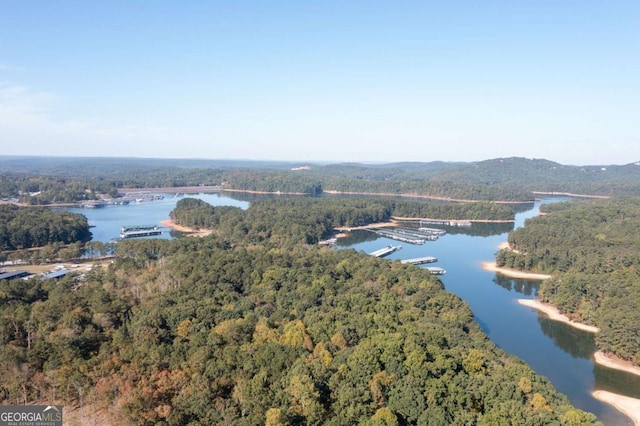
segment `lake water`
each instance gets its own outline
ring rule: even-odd
[[[141,225],[158,225],[163,233],[155,238],[171,239],[180,234],[161,225],[162,221],[169,219],[169,213],[175,208],[176,204],[182,197],[171,194],[158,194],[164,196],[162,200],[147,201],[125,205],[108,205],[104,207],[92,209],[78,208],[65,208],[65,210],[85,215],[90,225],[92,234],[92,240],[107,243],[120,238],[120,231],[122,226]],[[232,198],[220,193],[212,193],[210,194],[188,194],[192,198],[198,198],[214,206],[235,206],[245,209],[249,207],[249,202]]]
[[[477,321],[497,346],[527,362],[536,372],[548,378],[559,391],[567,395],[573,405],[597,415],[600,421],[610,426],[633,425],[630,420],[612,407],[597,400],[590,395],[593,390],[600,389],[633,397],[640,398],[640,377],[599,366],[591,360],[595,350],[594,335],[548,319],[545,315],[517,303],[518,298],[534,298],[540,281],[512,279],[482,269],[482,261],[493,261],[499,244],[507,240],[507,234],[513,225],[474,224],[471,228],[444,228],[449,232],[437,240],[418,246],[386,239],[368,231],[353,231],[349,237],[338,239],[338,248],[351,248],[368,253],[390,244],[401,245],[402,249],[388,256],[390,260],[429,256],[437,257],[439,262],[425,266],[440,266],[448,272],[441,277],[446,288],[469,303]],[[108,242],[119,236],[121,226],[152,224],[160,226],[160,222],[169,218],[169,214],[179,199],[170,194],[165,194],[165,199],[122,206],[109,206],[97,209],[66,209],[86,215],[92,226],[93,240]],[[249,201],[229,197],[225,194],[191,194],[187,196],[201,199],[214,206],[229,205],[245,208],[249,207]],[[537,215],[540,204],[561,200],[549,199],[524,207],[516,216],[515,226],[523,226],[525,220]],[[178,235],[165,228],[160,238],[172,238]]]

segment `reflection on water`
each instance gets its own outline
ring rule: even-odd
[[[508,205],[516,214],[530,211],[534,208],[535,204],[534,202],[529,202],[531,203],[520,203],[508,204]]]
[[[510,278],[503,275],[496,274],[493,280],[494,283],[505,289],[509,291],[514,291],[522,294],[527,296],[531,296],[536,294],[540,285],[540,281],[536,280],[526,280]]]
[[[593,371],[595,378],[597,389],[625,395],[634,398],[640,399],[640,376],[630,374],[617,370],[612,369],[596,364],[595,363]],[[624,393],[620,391],[624,389]]]
[[[558,321],[551,320],[547,315],[540,313],[538,319],[542,332],[547,336],[553,340],[554,344],[570,355],[575,358],[591,359],[593,354],[596,350],[594,334],[581,330]]]
[[[374,241],[378,239],[378,235],[374,232],[363,230],[355,230],[344,234],[346,235],[338,240],[341,246],[350,246],[366,242]]]
[[[473,236],[483,237],[504,234],[514,229],[514,222],[506,222],[502,223],[475,223],[470,227],[441,227],[449,233],[453,235],[459,234]]]

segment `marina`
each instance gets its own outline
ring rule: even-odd
[[[417,229],[413,228],[406,228],[398,227],[393,229],[385,228],[372,229],[371,231],[383,237],[389,238],[398,241],[405,242],[410,244],[421,245],[428,241],[434,241],[447,232],[431,228],[421,228]]]

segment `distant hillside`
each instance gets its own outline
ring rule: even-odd
[[[606,166],[569,166],[542,159],[505,158],[488,160],[471,164],[464,164],[447,168],[441,171],[435,178],[439,180],[491,185],[511,185],[524,189],[536,191],[559,191],[603,195],[637,195],[640,185],[640,163]]]
[[[319,194],[325,191],[429,196],[450,199],[527,201],[534,198],[534,192],[567,192],[577,194],[605,196],[619,196],[640,195],[640,163],[616,165],[570,166],[542,159],[529,159],[516,157],[493,159],[477,162],[410,162],[379,164],[345,163],[333,164],[253,161],[243,160],[170,159],[62,157],[0,157],[0,174],[20,173],[29,175],[71,178],[91,183],[90,188],[168,187],[224,184],[229,189],[265,192],[297,192]]]
[[[311,171],[319,176],[331,176],[335,179],[340,177],[358,180],[381,181],[426,181],[432,184],[438,182],[442,185],[453,184],[461,184],[479,186],[496,186],[517,190],[547,192],[569,192],[588,195],[619,196],[624,195],[640,195],[640,163],[633,163],[625,165],[617,165],[569,166],[542,159],[531,159],[512,157],[469,163],[447,163],[441,162],[419,163],[398,163],[381,166],[373,166],[352,164],[344,165],[331,165]]]

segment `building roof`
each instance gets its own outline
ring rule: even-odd
[[[61,269],[45,274],[42,279],[48,279],[59,278],[64,276],[71,271],[65,269]]]
[[[2,273],[0,275],[0,280],[9,280],[17,278],[20,278],[29,275],[29,272],[24,270],[15,270],[17,271],[13,271]]]

